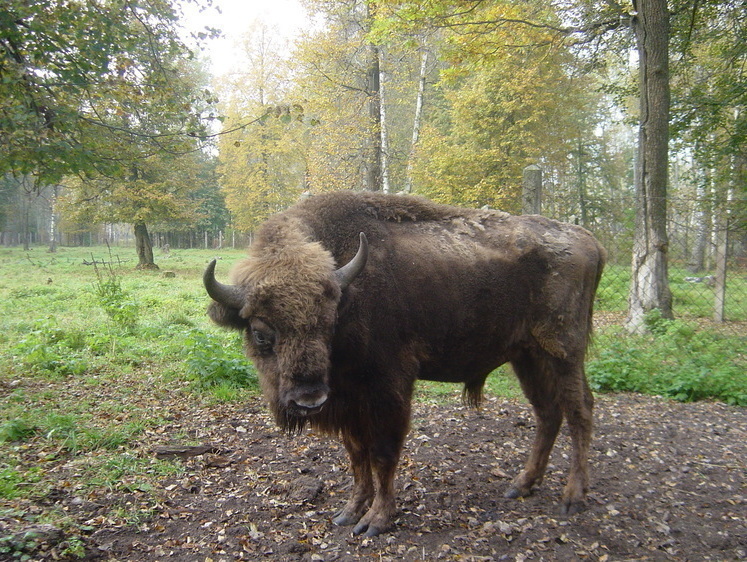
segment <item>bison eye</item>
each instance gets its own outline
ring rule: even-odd
[[[254,343],[259,347],[263,347],[272,346],[274,339],[271,334],[264,333],[258,330],[252,330],[252,335]]]
[[[275,333],[269,326],[260,320],[255,319],[251,323],[250,329],[251,333],[252,341],[260,353],[265,354],[270,354],[275,343]]]

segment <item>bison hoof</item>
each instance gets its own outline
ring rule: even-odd
[[[586,509],[586,505],[585,501],[581,500],[579,501],[565,501],[561,504],[560,509],[560,514],[563,516],[570,516],[582,512]]]
[[[353,535],[357,536],[362,535],[364,538],[369,537],[373,537],[378,535],[384,531],[375,526],[363,523],[359,523],[353,530]]]
[[[531,494],[531,489],[522,488],[515,486],[510,486],[504,494],[504,497],[510,499],[515,499],[527,497]]]
[[[356,517],[342,510],[335,515],[332,520],[333,523],[338,526],[346,526],[351,525],[357,523],[360,517]]]

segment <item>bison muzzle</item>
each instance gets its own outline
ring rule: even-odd
[[[338,525],[354,525],[353,533],[373,536],[391,528],[395,514],[394,474],[409,427],[412,391],[417,379],[463,383],[466,402],[478,406],[486,377],[498,366],[510,362],[533,409],[537,422],[536,436],[524,469],[516,476],[505,495],[511,498],[527,496],[541,481],[563,418],[569,425],[572,449],[570,472],[561,503],[561,512],[570,515],[583,507],[588,486],[588,452],[591,440],[593,399],[583,369],[591,329],[593,301],[605,260],[605,251],[586,229],[536,216],[513,216],[497,211],[464,209],[434,204],[420,197],[341,192],[310,197],[268,220],[258,232],[246,258],[233,269],[231,285],[216,281],[213,261],[206,270],[203,282],[212,300],[207,313],[218,324],[244,331],[246,352],[257,367],[264,396],[279,426],[292,434],[308,426],[341,437],[350,458],[354,482],[351,496],[333,520]]]

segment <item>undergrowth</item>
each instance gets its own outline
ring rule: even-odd
[[[130,294],[122,288],[121,278],[113,267],[110,252],[110,261],[105,263],[99,268],[96,259],[92,260],[96,278],[93,288],[99,304],[115,324],[119,327],[126,330],[133,330],[138,320],[139,307]]]
[[[227,388],[250,388],[254,390],[258,389],[256,371],[253,366],[244,356],[241,352],[241,343],[239,337],[232,338],[231,344],[227,345],[223,338],[209,332],[193,329],[185,334],[183,342],[183,349],[186,372],[189,379],[193,381],[194,387],[200,390],[218,390],[218,394],[225,393]]]
[[[651,333],[645,335],[629,335],[619,327],[596,335],[592,355],[585,368],[593,390],[601,392],[622,392],[629,391],[668,397],[683,402],[711,399],[719,400],[734,405],[747,406],[747,355],[742,350],[747,348],[745,338],[723,336],[716,333],[698,329],[693,324],[677,320],[663,320],[654,313],[646,320]]]

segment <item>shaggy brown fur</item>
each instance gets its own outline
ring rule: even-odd
[[[473,210],[437,205],[421,198],[365,193],[342,192],[312,197],[265,222],[249,252],[249,257],[235,268],[231,277],[244,296],[240,310],[213,301],[208,312],[216,323],[245,330],[246,350],[257,366],[267,400],[279,425],[292,433],[309,424],[325,432],[340,435],[350,456],[355,483],[351,498],[333,520],[339,524],[355,524],[354,532],[374,535],[390,528],[395,512],[393,478],[408,427],[414,380],[421,379],[463,383],[466,401],[477,406],[487,374],[510,361],[537,417],[537,435],[527,463],[505,495],[512,497],[526,496],[541,481],[563,417],[569,424],[572,440],[571,472],[563,495],[562,512],[572,513],[582,508],[588,484],[587,458],[591,437],[593,399],[585,378],[583,364],[590,335],[593,300],[605,260],[605,251],[585,229],[539,217],[517,217],[495,211]],[[365,268],[345,291],[337,283],[334,270],[356,255],[359,232],[366,234],[370,248]]]

